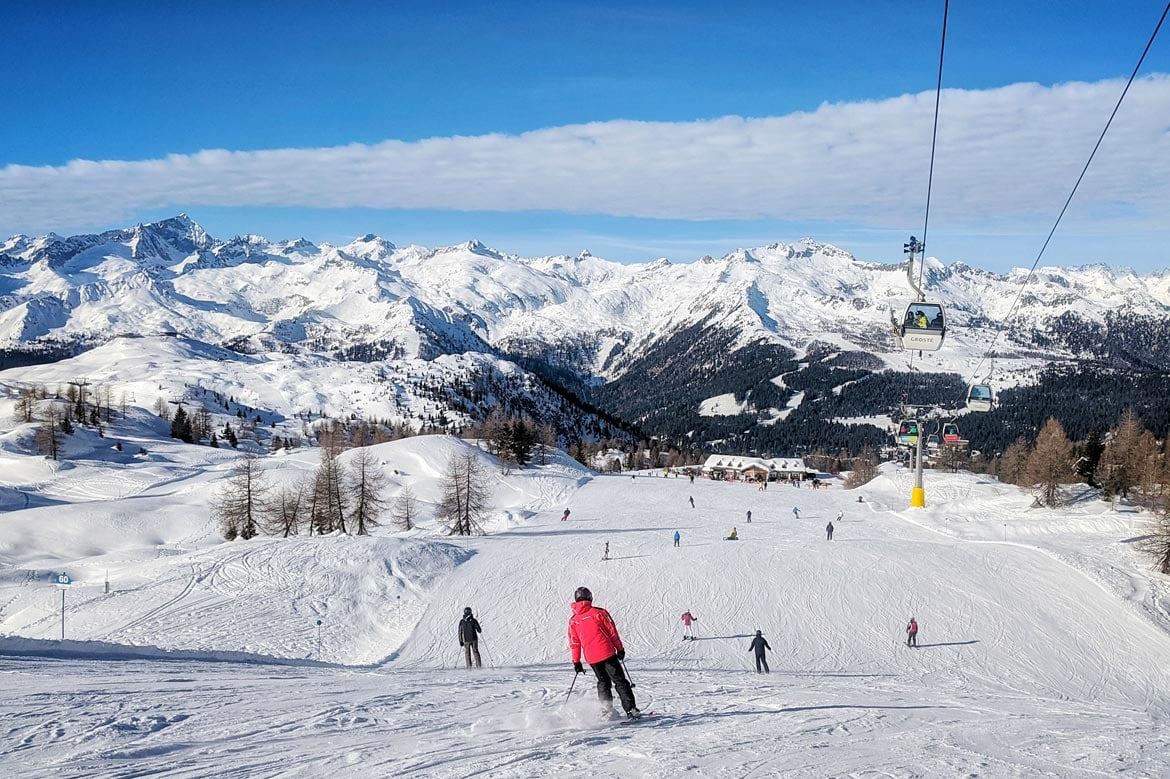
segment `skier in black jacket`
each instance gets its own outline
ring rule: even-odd
[[[750,645],[750,649],[754,652],[756,669],[757,673],[771,673],[765,656],[765,650],[772,650],[762,635],[762,631],[757,630],[753,639]]]
[[[476,668],[482,668],[482,663],[478,646],[478,634],[482,631],[480,625],[473,615],[471,607],[466,607],[462,618],[459,624],[459,645],[464,648],[465,659],[467,669],[471,669],[473,656]]]

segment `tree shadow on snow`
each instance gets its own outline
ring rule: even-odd
[[[699,637],[687,640],[701,641],[710,640],[725,640],[749,638],[753,637],[755,634],[736,634],[738,635]]]
[[[976,644],[980,642],[978,639],[966,641],[954,642],[924,643],[920,644],[910,648],[928,648],[937,647],[960,646],[964,646]]]
[[[1140,543],[1148,540],[1154,537],[1153,535],[1142,535],[1122,540],[1120,543],[1127,544]]]
[[[651,555],[633,555],[631,556],[612,556],[608,558],[603,558],[602,562],[603,561],[608,561],[623,560],[634,559],[648,557]]]

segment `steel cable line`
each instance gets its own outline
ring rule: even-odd
[[[920,301],[924,300],[923,283],[923,273],[925,262],[925,250],[927,245],[929,217],[937,139],[937,135],[945,50],[945,45],[949,4],[949,0],[944,0],[944,10],[941,37],[932,134],[931,150],[928,177],[922,244],[922,255],[919,266],[918,290]]]
[[[1124,100],[1159,32],[1170,11],[1170,2],[1168,2],[1159,19],[1138,61],[1133,70],[1091,152],[1073,186],[1051,229],[1021,286],[1008,312],[999,323],[992,341],[972,373],[972,383],[978,378],[980,369],[992,353],[1005,327],[1022,298],[1023,292],[1035,274],[1038,265],[1076,193]]]
[[[944,10],[940,44],[939,62],[933,120],[932,138],[925,208],[923,235],[921,246],[922,255],[919,261],[919,269],[917,290],[919,302],[924,302],[923,281],[923,273],[925,261],[925,252],[933,179],[933,173],[935,158],[944,60],[947,23],[949,11],[949,0],[944,0]],[[912,350],[909,355],[906,388],[902,404],[901,415],[905,417],[906,407],[912,387],[914,355]]]

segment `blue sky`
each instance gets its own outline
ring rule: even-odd
[[[921,232],[931,101],[897,99],[934,90],[942,3],[897,2],[668,4],[498,3],[284,3],[278,5],[208,2],[184,8],[134,3],[23,5],[5,10],[5,65],[0,81],[10,111],[0,126],[0,169],[0,191],[0,232],[66,232],[115,226],[186,211],[216,236],[245,232],[339,242],[373,231],[398,243],[449,244],[472,238],[524,254],[592,252],[625,262],[667,256],[676,261],[810,235],[874,260],[897,260],[905,235]],[[1121,87],[1162,10],[1162,2],[1135,1],[1114,5],[1095,2],[953,3],[949,23],[943,111],[929,253],[993,269],[1030,263]],[[1118,121],[1116,147],[1104,147],[1084,190],[1045,259],[1054,265],[1101,261],[1145,269],[1170,265],[1162,154],[1170,85],[1156,80]],[[1170,73],[1170,31],[1164,30],[1142,73]],[[777,120],[724,127],[721,117]],[[126,164],[60,168],[75,159]],[[259,154],[199,156],[206,149]],[[283,148],[304,151],[291,157],[266,154]],[[502,143],[466,140],[497,134]],[[1039,90],[1003,89],[1032,82]],[[1085,81],[1089,90],[1059,88]]]

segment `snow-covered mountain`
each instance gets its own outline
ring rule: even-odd
[[[438,354],[497,349],[522,352],[549,349],[578,370],[616,379],[650,343],[697,323],[734,329],[744,344],[763,337],[802,352],[813,341],[878,354],[897,367],[904,363],[890,333],[889,312],[899,312],[911,296],[904,265],[861,262],[842,250],[807,239],[794,244],[775,244],[688,263],[619,264],[589,255],[525,258],[490,249],[475,241],[444,248],[401,247],[369,234],[342,247],[299,240],[274,242],[252,235],[217,241],[186,215],[98,235],[11,237],[0,246],[0,348],[18,351],[42,340],[100,342],[116,335],[170,332],[244,351],[349,349],[376,344],[403,357],[430,358]],[[1110,314],[1163,319],[1170,311],[1170,274],[1145,274],[1099,265],[1073,269],[1043,268],[1029,284],[999,349],[1002,359],[1029,356],[1039,342],[1046,354],[1076,354],[1060,337],[1062,323],[1108,324]],[[947,345],[930,365],[959,370],[985,347],[1008,312],[1027,274],[1021,270],[1002,275],[930,259],[925,272],[930,295],[947,304],[953,329]]]
[[[725,362],[776,361],[775,371],[753,383],[712,386],[712,397],[729,392],[758,396],[751,409],[777,418],[791,394],[768,400],[764,379],[783,387],[784,359],[838,359],[837,366],[907,369],[908,355],[898,350],[889,323],[913,296],[904,264],[866,263],[835,247],[806,239],[791,245],[778,243],[687,263],[620,264],[589,255],[525,258],[493,250],[476,241],[444,248],[402,247],[370,234],[341,247],[298,240],[275,242],[253,235],[216,240],[184,214],[164,221],[94,235],[13,237],[0,245],[0,352],[10,364],[33,353],[62,356],[124,336],[173,334],[247,355],[314,355],[344,363],[395,360],[433,361],[442,355],[484,354],[537,364],[589,386],[620,380],[638,386],[660,380],[664,364],[686,378],[717,373]],[[968,380],[1002,326],[1006,329],[994,344],[1000,383],[1015,383],[1049,361],[1090,357],[1170,368],[1170,273],[1141,274],[1105,266],[1041,269],[1024,288],[1026,270],[998,274],[928,258],[924,273],[930,296],[948,306],[950,329],[944,349],[913,362],[918,371],[953,371]],[[647,415],[634,407],[616,409],[646,422]]]

